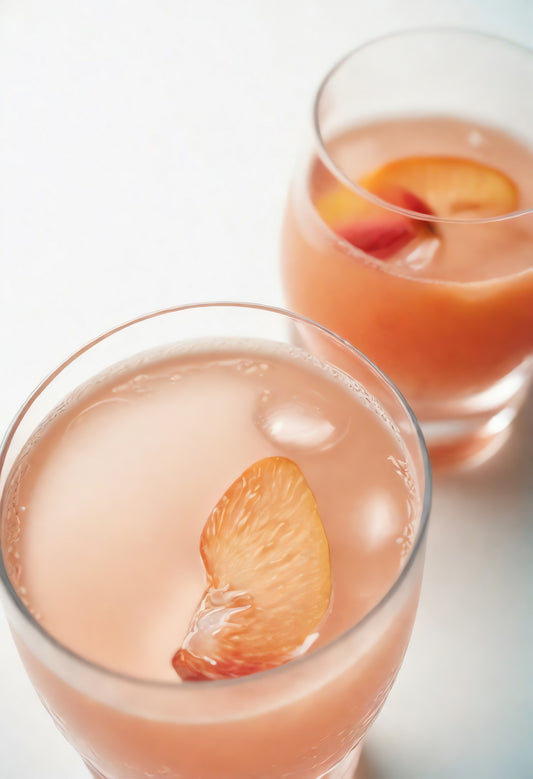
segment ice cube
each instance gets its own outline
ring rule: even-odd
[[[340,414],[327,413],[323,406],[314,400],[295,397],[287,401],[281,402],[277,401],[268,394],[262,397],[256,417],[256,424],[265,436],[274,444],[289,450],[322,450],[329,449],[344,437],[349,421],[336,418]]]

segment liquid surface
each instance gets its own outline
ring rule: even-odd
[[[418,497],[399,437],[367,403],[355,386],[289,350],[266,346],[261,350],[237,343],[220,350],[208,346],[143,363],[141,369],[128,365],[82,390],[31,440],[13,471],[4,502],[3,541],[9,575],[25,604],[52,635],[82,656],[107,667],[141,678],[178,681],[170,663],[205,589],[205,575],[199,551],[199,539],[207,516],[233,480],[256,460],[273,455],[287,456],[299,464],[314,494],[329,541],[332,565],[333,599],[314,643],[316,647],[350,627],[380,599],[396,578],[414,537]]]
[[[469,160],[495,168],[511,179],[519,191],[515,210],[533,209],[533,151],[520,141],[499,130],[456,119],[443,117],[394,119],[366,124],[327,142],[326,148],[335,165],[355,184],[390,161],[414,157],[444,156]],[[481,281],[511,275],[531,268],[533,263],[533,215],[486,224],[438,223],[424,247],[408,247],[383,263],[384,268],[400,274],[428,280]],[[315,161],[312,168],[310,188],[312,200],[316,204],[324,191],[331,187],[334,177],[321,161]],[[460,190],[459,178],[455,183]]]

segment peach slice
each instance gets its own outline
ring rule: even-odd
[[[518,202],[518,191],[513,181],[501,171],[473,160],[456,157],[438,156],[404,158],[392,161],[365,177],[359,182],[361,186],[391,203],[422,213],[432,213],[441,217],[464,217],[469,218],[497,216],[514,211]],[[398,202],[398,190],[403,191],[404,203]],[[421,210],[420,203],[429,211]]]
[[[228,488],[208,518],[201,535],[200,550],[207,576],[207,589],[191,621],[188,632],[172,663],[179,676],[185,680],[208,680],[242,676],[283,664],[305,651],[329,606],[331,594],[331,573],[328,543],[314,497],[299,467],[290,459],[274,456],[255,462]]]
[[[364,221],[355,221],[350,225],[343,226],[337,230],[338,234],[354,246],[379,259],[387,259],[396,253],[416,237],[416,227],[406,218],[394,215],[388,218],[370,218]]]
[[[418,222],[404,215],[389,211],[360,196],[343,185],[338,185],[322,196],[317,203],[317,208],[322,219],[340,236],[359,249],[379,259],[388,259],[413,240],[423,241],[431,231],[429,223]],[[421,199],[401,188],[388,185],[386,192],[388,201],[404,208],[430,214],[430,209]]]
[[[375,210],[375,206],[363,197],[357,194],[346,186],[342,184],[336,184],[320,196],[317,203],[317,208],[320,215],[325,222],[330,226],[351,224],[355,219],[362,218],[369,215]]]

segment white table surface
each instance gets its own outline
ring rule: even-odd
[[[53,366],[96,333],[145,311],[198,300],[235,299],[281,304],[282,296],[278,273],[278,234],[285,195],[295,157],[308,125],[313,92],[326,69],[343,53],[374,35],[409,26],[452,24],[495,32],[531,46],[533,34],[533,3],[528,0],[450,0],[446,2],[342,0],[91,0],[1,0],[0,9],[0,349],[4,371],[0,387],[0,428],[5,429],[24,397]],[[532,610],[533,396],[506,446],[487,465],[461,475],[437,475],[424,590],[411,646],[397,684],[369,737],[360,774],[368,779],[520,779],[533,776]],[[44,712],[22,670],[4,618],[0,615],[0,779],[83,779],[87,773]]]

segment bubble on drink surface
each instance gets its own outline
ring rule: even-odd
[[[256,375],[261,378],[269,370],[269,364],[264,361],[244,359],[246,360],[239,360],[237,364],[237,370],[246,375]]]
[[[401,562],[404,563],[407,558],[414,543],[418,527],[418,517],[419,513],[416,508],[418,500],[416,485],[410,468],[407,462],[391,455],[387,459],[392,465],[396,473],[402,480],[405,486],[407,495],[406,501],[407,515],[407,520],[401,533],[395,541],[400,546],[401,554]]]
[[[143,394],[149,391],[152,377],[146,374],[140,373],[113,387],[111,391],[114,393],[128,393]]]
[[[314,450],[323,451],[331,448],[344,438],[349,426],[349,417],[341,412],[317,393],[306,395],[295,395],[287,400],[278,400],[272,392],[264,391],[259,400],[255,420],[256,425],[271,443],[289,450]]]
[[[477,128],[473,128],[468,135],[468,144],[474,148],[478,148],[484,144],[485,140],[484,136]]]

